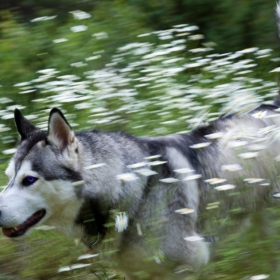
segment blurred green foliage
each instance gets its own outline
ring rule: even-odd
[[[16,0],[4,1],[1,3],[0,10],[11,10],[16,16],[17,21],[27,24],[33,18],[50,14],[57,15],[60,22],[66,22],[70,19],[68,12],[74,10],[83,10],[90,12],[94,15],[93,20],[96,23],[109,24],[117,32],[119,28],[131,29],[130,32],[118,33],[118,37],[127,37],[135,31],[141,26],[150,30],[162,30],[167,29],[176,24],[187,23],[199,25],[207,39],[216,42],[218,46],[217,50],[222,52],[233,51],[253,46],[257,46],[263,48],[276,48],[278,44],[276,37],[277,32],[275,27],[274,11],[275,1],[249,0],[236,1],[232,0],[218,0],[214,2],[207,0],[182,0],[170,1],[166,0],[162,1],[152,0],[132,0],[128,1],[116,0],[91,1],[87,0],[77,2],[74,0],[69,1],[63,0],[58,2],[48,0],[42,1],[26,0],[22,1]]]
[[[236,51],[253,46],[262,48],[277,49],[277,44],[273,1],[248,0],[236,1],[193,1],[189,0],[163,1],[147,0],[113,1],[50,1],[1,1],[0,16],[0,81],[1,151],[16,147],[17,135],[12,118],[12,112],[15,106],[23,109],[24,114],[29,116],[37,126],[46,125],[48,109],[55,106],[62,108],[73,126],[82,129],[99,128],[105,130],[122,130],[137,135],[160,135],[180,132],[191,129],[203,121],[215,119],[217,115],[227,113],[234,108],[244,110],[247,105],[254,105],[261,101],[269,100],[277,93],[277,75],[268,72],[278,66],[279,60],[272,50],[254,50]],[[105,263],[100,260],[84,260],[84,264],[93,264],[90,268],[57,273],[59,267],[64,267],[77,263],[77,257],[86,252],[86,248],[49,231],[35,231],[30,236],[15,243],[0,235],[0,279],[111,279],[122,279],[113,262]],[[224,234],[216,245],[213,261],[195,279],[247,279],[256,274],[269,274],[271,279],[279,279],[279,210],[276,204],[255,216],[256,222],[254,226],[235,234]],[[209,234],[217,234],[225,228],[234,226],[234,220],[217,218],[211,211],[208,218],[215,229],[209,229]],[[0,159],[0,183],[5,186],[6,180],[4,172],[11,153],[2,153]],[[200,30],[182,31],[186,26],[172,27],[184,23],[199,25]],[[79,19],[69,11],[82,10],[91,16]],[[218,46],[213,49],[208,41],[216,42]],[[79,32],[73,31],[73,27],[84,29]],[[194,33],[203,33],[206,38]]]

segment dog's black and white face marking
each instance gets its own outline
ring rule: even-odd
[[[16,174],[14,171],[15,163],[12,161],[6,171],[6,173],[10,179],[10,182],[1,195],[1,200],[5,202],[1,206],[1,224],[3,227],[2,232],[9,237],[17,237],[23,235],[31,228],[45,218],[46,210],[42,201],[35,202],[32,198],[28,196],[29,191],[24,190],[28,188],[36,189],[40,183],[40,179],[37,173],[30,170],[30,165],[28,162],[24,162]],[[18,211],[14,210],[18,209]]]
[[[19,146],[6,171],[9,181],[7,186],[0,195],[0,225],[4,234],[9,237],[16,237],[21,236],[31,231],[34,227],[44,223],[55,227],[60,231],[67,235],[75,237],[80,237],[82,233],[82,228],[75,223],[75,219],[82,205],[83,201],[78,198],[77,192],[72,183],[81,180],[79,173],[72,167],[77,165],[77,156],[75,150],[77,150],[77,144],[74,134],[66,121],[59,111],[53,110],[50,116],[48,133],[38,130],[23,117],[19,112],[15,111],[15,117],[18,130],[22,137],[22,141]]]

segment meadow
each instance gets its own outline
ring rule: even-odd
[[[56,17],[51,16],[32,19],[33,32],[23,35],[24,31],[11,20],[9,30],[13,35],[5,48],[13,48],[14,44],[21,44],[23,39],[31,42],[22,46],[29,55],[36,53],[37,59],[26,61],[30,70],[24,74],[24,68],[17,67],[15,52],[11,51],[13,57],[5,57],[4,66],[10,67],[13,74],[9,79],[2,75],[0,93],[0,133],[1,167],[0,180],[3,189],[7,181],[4,172],[9,159],[15,151],[18,137],[13,120],[13,109],[18,108],[39,128],[46,129],[49,110],[54,107],[61,109],[75,130],[83,130],[96,128],[107,131],[121,131],[138,136],[152,136],[176,133],[185,133],[202,124],[214,120],[222,115],[233,113],[240,114],[254,108],[262,102],[271,102],[278,93],[279,54],[271,49],[260,49],[256,46],[234,52],[218,53],[215,49],[215,43],[206,41],[198,26],[186,24],[171,26],[170,29],[136,34],[131,42],[109,51],[111,41],[109,32],[98,29],[89,22],[90,15],[82,11],[73,11],[72,15],[73,19],[50,36]],[[88,252],[85,246],[59,236],[47,227],[40,227],[29,236],[18,241],[12,241],[0,235],[0,280],[19,279],[123,279],[122,275],[117,271],[114,263],[102,261],[96,252]],[[280,213],[276,203],[261,213],[258,224],[263,220],[269,221],[266,228],[250,227],[243,232],[222,236],[218,242],[211,246],[215,248],[212,260],[199,274],[187,279],[249,279],[278,279],[279,271],[279,249],[280,225],[278,217]],[[216,217],[214,208],[207,210],[212,223],[212,232],[216,233],[231,224],[232,220]],[[41,40],[38,44],[34,44],[34,48],[44,43],[44,48],[32,50],[32,40]]]

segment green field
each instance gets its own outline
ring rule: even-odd
[[[0,55],[1,59],[0,80],[0,185],[4,187],[7,182],[4,171],[15,149],[18,137],[13,120],[13,108],[20,108],[24,115],[40,128],[46,129],[49,110],[54,107],[61,108],[74,129],[81,130],[96,128],[107,131],[115,131],[120,130],[138,136],[152,136],[186,132],[199,125],[215,119],[221,115],[233,112],[238,114],[251,109],[260,103],[272,101],[278,92],[279,52],[271,49],[262,49],[255,45],[238,51],[218,52],[211,38],[207,40],[196,25],[183,23],[170,26],[164,30],[155,31],[144,25],[134,9],[127,6],[129,17],[116,17],[117,24],[112,19],[104,17],[104,7],[93,14],[74,10],[61,22],[46,10],[41,12],[41,16],[23,23],[11,12],[7,10],[2,11]],[[0,280],[23,279],[123,279],[113,262],[102,260],[96,255],[78,261],[79,256],[83,255],[88,251],[85,246],[66,239],[49,230],[37,229],[29,236],[16,242],[7,239],[0,234]],[[240,233],[224,234],[215,245],[212,261],[197,275],[192,276],[188,279],[251,279],[255,275],[269,275],[269,279],[279,279],[279,240],[280,236],[279,207],[276,202],[258,215],[254,228],[250,227]],[[208,229],[213,233],[219,233],[233,222],[229,219],[221,219],[215,216],[215,210],[208,214],[212,227]],[[113,17],[121,14],[123,7],[117,5],[107,12]],[[256,225],[262,225],[268,220],[266,229]],[[102,252],[109,255],[113,252]],[[147,279],[143,271],[143,279]],[[59,272],[62,267],[65,271]]]

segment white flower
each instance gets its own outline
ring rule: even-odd
[[[58,273],[59,273],[72,270],[86,267],[93,265],[90,263],[88,264],[74,264],[70,266],[62,267],[58,269]]]
[[[259,111],[251,115],[255,118],[260,118],[260,119],[264,117],[267,113],[267,111]]]
[[[72,186],[76,187],[79,186],[84,185],[85,181],[84,180],[80,180],[80,181],[73,182],[72,185]]]
[[[15,148],[10,148],[12,149],[7,149],[2,151],[3,154],[13,154],[18,150]]]
[[[108,34],[105,32],[100,32],[92,34],[92,36],[96,37],[97,40],[104,39],[108,38]]]
[[[207,137],[205,138],[212,140],[220,138],[224,136],[224,133],[222,132],[217,132],[215,133],[210,134],[204,136]]]
[[[162,156],[160,155],[152,155],[154,156],[145,157],[146,160],[150,160],[157,159]]]
[[[68,39],[64,38],[61,38],[53,40],[54,43],[60,43],[68,41]]]
[[[143,176],[149,176],[157,174],[158,173],[154,171],[147,168],[142,168],[135,171],[135,172]]]
[[[248,147],[249,149],[249,150],[253,151],[257,151],[262,150],[267,148],[265,145],[261,144],[253,144]]]
[[[136,168],[144,167],[148,164],[145,162],[140,162],[126,166],[133,169]]]
[[[243,181],[246,183],[251,184],[258,183],[264,181],[264,179],[260,178],[245,178]]]
[[[86,19],[91,17],[91,15],[85,12],[80,10],[75,10],[77,11],[73,11],[69,12],[72,13],[75,19],[80,20]]]
[[[99,254],[93,254],[87,253],[89,254],[85,254],[78,257],[77,260],[81,260],[86,259],[94,258],[99,256]]]
[[[50,20],[51,20],[57,17],[56,15],[54,16],[45,16],[36,18],[31,20],[31,22],[45,21]]]
[[[203,176],[200,174],[192,174],[194,175],[190,175],[184,178],[183,180],[186,181],[195,180],[200,178]]]
[[[74,31],[74,33],[86,31],[88,28],[87,26],[83,25],[77,25],[79,26],[74,26],[70,28],[73,33]]]
[[[270,71],[270,73],[273,72],[280,72],[280,67],[278,67]]]
[[[280,198],[280,192],[275,192],[272,196],[275,198]]]
[[[205,182],[209,183],[209,184],[213,185],[225,182],[226,180],[227,179],[219,178],[213,178],[205,180]]]
[[[39,70],[36,72],[44,75],[53,75],[57,73],[58,73],[60,72],[53,68],[49,68],[45,69]]]
[[[194,213],[194,209],[190,208],[183,208],[181,209],[175,210],[175,212],[183,215],[185,214],[189,214]]]
[[[195,149],[199,149],[207,147],[212,143],[210,142],[202,142],[204,143],[200,143],[189,146],[191,148]]]
[[[45,231],[54,229],[57,227],[53,226],[42,225],[34,228],[37,230],[44,230]]]
[[[87,170],[99,168],[107,165],[105,164],[107,163],[97,163],[99,164],[90,165],[85,167],[84,169]]]
[[[184,238],[184,240],[192,242],[199,241],[205,240],[204,239],[204,238],[200,236],[196,236],[198,235],[194,236],[189,236]]]
[[[117,179],[124,182],[125,181],[133,181],[138,179],[138,177],[133,173],[122,173],[124,174],[120,174],[116,176]]]
[[[234,141],[230,141],[228,144],[229,147],[232,148],[236,148],[244,146],[248,144],[248,143],[247,141],[235,140]]]
[[[213,203],[208,203],[206,209],[207,210],[209,210],[219,208],[220,204],[220,202],[211,202]]]
[[[256,158],[258,156],[258,152],[245,152],[247,153],[243,153],[238,155],[240,158],[247,159]]]
[[[257,47],[252,47],[250,48],[245,49],[237,52],[239,53],[246,54],[247,53],[251,53],[259,50],[258,49]]]
[[[233,171],[237,171],[242,169],[242,166],[239,164],[228,164],[230,165],[225,165],[221,166],[221,170],[230,172]]]
[[[129,219],[126,213],[124,212],[122,212],[118,214],[115,217],[115,226],[117,231],[119,232],[123,232],[128,227],[128,223]]]
[[[153,162],[149,162],[148,165],[153,166],[161,165],[166,163],[166,161],[151,161]]]
[[[189,36],[189,39],[192,40],[199,40],[204,39],[204,35],[200,34],[197,34]]]
[[[164,255],[160,250],[158,253],[157,251],[154,255],[154,259],[157,264],[159,264],[163,262],[164,260]]]
[[[257,275],[250,277],[250,280],[260,280],[269,278],[269,275],[261,274],[262,275]]]
[[[21,82],[23,83],[18,83],[13,86],[15,87],[23,87],[28,86],[31,84],[28,82]]]
[[[170,177],[168,178],[160,179],[159,181],[164,183],[168,183],[166,184],[171,183],[169,184],[174,183],[175,183],[179,181],[179,180],[175,178]]]
[[[195,171],[193,169],[185,168],[182,168],[174,170],[174,172],[181,174],[189,173]]]
[[[237,186],[230,184],[224,184],[226,185],[222,185],[214,188],[218,191],[224,191],[232,189],[233,189]]]

